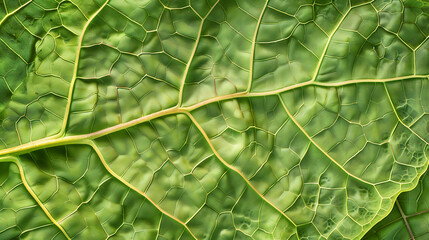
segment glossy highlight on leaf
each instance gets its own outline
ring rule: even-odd
[[[65,0],[0,0],[0,239],[256,239],[426,239],[429,235],[429,220],[426,188],[429,145],[429,2],[422,0]]]

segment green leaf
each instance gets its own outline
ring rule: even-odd
[[[424,186],[426,177],[420,179],[428,167],[429,119],[429,2],[420,0],[331,0],[205,0],[65,0],[32,0],[24,1],[0,0],[0,239],[306,239],[423,238],[428,234]]]
[[[384,239],[417,239],[415,240],[426,239],[429,235],[429,226],[428,222],[429,216],[428,195],[427,190],[429,182],[427,171],[421,178],[416,188],[409,192],[404,193],[399,196],[390,214],[367,233],[363,239],[373,240]]]

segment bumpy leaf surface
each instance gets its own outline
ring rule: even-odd
[[[429,199],[428,201],[429,194],[427,193],[429,185],[429,177],[427,171],[422,177],[416,188],[409,192],[404,193],[399,196],[395,205],[391,213],[368,232],[364,239],[368,240],[395,239],[414,239],[419,240],[428,239],[429,235]]]
[[[429,140],[429,3],[425,0],[86,0],[0,0],[0,239],[328,239],[426,239],[429,233],[429,220],[426,187],[429,177],[420,178],[428,166]]]

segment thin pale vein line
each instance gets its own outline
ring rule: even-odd
[[[406,128],[410,131],[422,141],[426,144],[429,145],[429,143],[413,130],[403,122],[401,118],[399,116],[394,105],[387,88],[386,84],[384,84],[384,88],[386,92],[386,94],[388,98],[391,105],[392,109],[395,114],[395,115],[400,123]]]
[[[360,178],[353,174],[349,172],[340,164],[333,158],[321,147],[317,144],[305,130],[298,122],[293,116],[289,110],[281,97],[279,95],[280,102],[282,103],[283,107],[290,118],[300,130],[309,140],[312,144],[316,146],[320,151],[334,163],[346,173],[350,176],[362,182],[370,185],[373,186],[374,184]]]
[[[26,64],[28,64],[28,62],[20,55],[13,49],[2,39],[0,37],[0,41],[12,52],[18,57]]]
[[[24,186],[28,192],[29,192],[32,197],[37,203],[42,210],[47,216],[54,225],[63,233],[66,238],[70,240],[71,239],[66,232],[62,227],[52,216],[37,196],[32,190],[25,178],[23,169],[18,159],[15,158],[15,159],[13,162],[18,166],[20,174],[20,176]]]
[[[205,18],[202,18],[197,37],[195,44],[190,57],[186,66],[186,67],[183,78],[182,79],[180,88],[179,93],[179,100],[177,106],[179,106],[180,107],[183,100],[183,94],[186,78],[187,78],[190,67],[191,64],[196,52],[201,36],[202,29],[205,21],[208,16],[219,2],[219,0],[217,0],[206,15]]]
[[[396,200],[395,202],[399,210],[403,220],[406,226],[412,240],[415,240],[414,236],[410,227],[408,223],[407,218],[402,209],[398,201]]]
[[[184,113],[191,119],[194,124],[198,129],[203,136],[213,152],[223,165],[224,165],[228,168],[237,173],[244,179],[248,186],[252,188],[256,193],[258,195],[268,204],[271,206],[281,214],[287,219],[295,226],[297,225],[280,209],[272,203],[254,187],[241,171],[235,167],[227,163],[220,155],[216,150],[210,140],[210,139],[201,126],[196,120],[191,113],[187,112]]]
[[[148,195],[137,188],[133,185],[128,182],[120,176],[113,171],[108,165],[99,149],[93,141],[86,141],[86,143],[90,145],[94,150],[95,151],[106,170],[114,177],[120,181],[125,185],[142,196],[157,208],[160,212],[174,220],[183,226],[190,234],[194,239],[197,239],[193,233],[190,230],[187,225],[174,216],[164,210],[153,201]]]
[[[27,2],[22,5],[13,11],[4,16],[2,20],[0,22],[0,26],[2,25],[5,20],[9,17],[13,15],[20,10],[32,2],[32,0],[31,0]]]
[[[254,60],[255,54],[256,42],[262,18],[268,5],[269,0],[266,0],[265,4],[262,10],[260,15],[256,26],[255,31],[253,38],[251,53],[250,59],[251,63],[250,61],[249,81],[248,86],[246,92],[250,92],[252,84],[253,75],[254,67]]]
[[[63,136],[65,132],[69,117],[72,100],[72,98],[74,90],[74,86],[76,81],[79,62],[80,54],[82,46],[83,38],[87,29],[89,25],[93,20],[102,10],[107,4],[110,0],[106,0],[102,6],[92,15],[86,23],[82,30],[79,40],[77,50],[74,67],[73,74],[70,84],[70,86],[66,108],[62,127],[60,131],[57,135],[58,136]]]
[[[75,144],[84,139],[93,139],[134,126],[139,124],[156,118],[179,113],[184,113],[189,112],[212,103],[236,98],[249,97],[255,97],[273,95],[292,90],[301,87],[310,86],[333,87],[338,87],[360,83],[383,83],[397,81],[414,78],[428,78],[429,75],[411,75],[413,76],[408,76],[386,79],[372,79],[352,80],[344,82],[331,83],[307,82],[297,84],[280,89],[266,92],[256,93],[244,93],[246,92],[231,94],[213,98],[187,107],[174,107],[166,109],[123,123],[94,132],[86,134],[62,137],[60,138],[53,136],[45,138],[13,147],[0,150],[0,156],[10,154],[14,154],[18,152],[27,152],[42,148],[49,146],[56,146],[68,144]]]
[[[343,16],[335,27],[328,39],[324,49],[322,53],[319,61],[317,66],[313,77],[311,81],[314,82],[317,77],[319,73],[320,68],[325,57],[324,57],[330,44],[332,39],[334,35],[337,31],[344,20],[350,11],[351,9],[351,7],[349,7],[349,8],[345,14]]]

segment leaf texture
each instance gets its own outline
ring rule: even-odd
[[[426,239],[429,235],[429,228],[428,221],[429,217],[428,202],[427,200],[428,196],[427,192],[428,180],[429,179],[426,172],[421,178],[416,188],[409,192],[404,193],[399,196],[394,207],[389,215],[370,230],[363,239],[372,239],[376,240],[381,239]]]
[[[429,233],[425,186],[429,149],[429,8],[429,2],[420,0],[299,0],[64,0],[0,0],[0,239],[362,239],[424,239]]]

